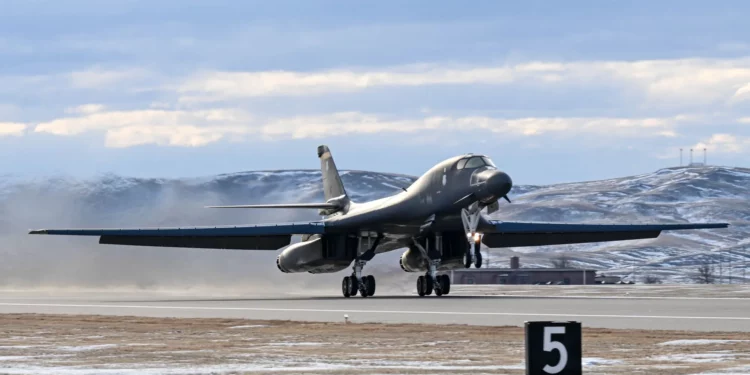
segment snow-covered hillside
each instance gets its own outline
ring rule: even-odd
[[[750,238],[750,169],[722,167],[670,168],[643,175],[606,180],[541,186],[516,185],[510,193],[513,204],[501,203],[501,210],[493,216],[500,220],[612,223],[687,222],[721,221],[732,223],[731,229],[665,233],[656,240],[534,248],[498,249],[490,251],[492,265],[505,266],[509,255],[520,253],[522,266],[550,266],[550,259],[564,252],[578,265],[625,275],[635,270],[640,275],[657,274],[675,281],[686,281],[685,272],[691,272],[706,259],[723,260],[723,267],[734,266],[734,276],[741,276],[740,265],[749,260]],[[22,280],[25,267],[44,273],[42,268],[54,264],[47,252],[37,248],[41,245],[82,246],[79,238],[50,242],[25,235],[27,229],[42,227],[109,227],[232,224],[316,219],[315,211],[285,210],[205,210],[204,205],[300,202],[318,202],[323,200],[320,171],[314,170],[245,172],[190,179],[145,179],[107,175],[88,180],[57,178],[27,180],[5,177],[0,183],[0,254],[5,254],[5,265],[15,281]],[[349,194],[356,201],[367,201],[396,193],[416,179],[410,176],[362,171],[342,172],[342,179]],[[82,267],[103,252],[118,253],[110,248],[77,254]],[[176,252],[166,251],[159,261],[171,264],[188,262],[187,258],[174,259]],[[24,256],[24,252],[34,254],[34,259]]]
[[[567,252],[579,265],[626,275],[635,272],[640,275],[651,274],[664,276],[675,281],[687,281],[686,273],[693,273],[698,265],[707,262],[715,262],[717,277],[721,266],[724,276],[730,273],[735,277],[742,275],[741,267],[748,267],[750,247],[750,168],[711,167],[669,168],[642,175],[606,180],[542,186],[520,186],[511,193],[515,198],[512,205],[504,205],[494,218],[505,220],[533,220],[566,222],[629,223],[730,222],[730,229],[665,232],[658,239],[620,242],[534,248],[520,248],[515,250],[525,253]],[[523,254],[532,263],[549,264],[547,257]]]

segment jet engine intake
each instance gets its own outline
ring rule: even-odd
[[[459,233],[452,235],[443,237],[444,245],[440,264],[437,269],[440,271],[445,271],[455,269],[464,268],[463,262],[463,258],[467,242],[464,237],[463,233]],[[410,246],[402,255],[399,260],[400,268],[406,272],[426,272],[428,269],[428,263],[424,258],[420,251],[415,246]]]

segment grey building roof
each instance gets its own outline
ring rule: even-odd
[[[597,270],[591,269],[564,268],[501,268],[483,268],[479,269],[473,268],[475,269],[457,269],[453,272],[516,272],[580,272],[584,271],[589,272],[597,272]]]

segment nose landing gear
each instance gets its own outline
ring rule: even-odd
[[[466,208],[461,210],[461,217],[465,232],[467,233],[467,240],[469,241],[470,247],[466,249],[466,252],[464,256],[464,264],[465,268],[470,268],[472,263],[474,264],[476,268],[481,268],[482,263],[481,244],[482,234],[476,231],[481,217],[481,209],[477,203],[475,203]],[[473,260],[472,257],[472,249],[473,251]]]

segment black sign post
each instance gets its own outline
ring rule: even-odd
[[[526,358],[526,375],[582,375],[582,355],[581,322],[525,322]]]

